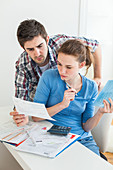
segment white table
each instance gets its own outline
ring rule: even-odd
[[[63,152],[57,157],[54,159],[47,158],[32,154],[16,151],[14,146],[4,143],[4,145],[17,161],[21,166],[24,170],[75,170],[73,169],[80,170],[84,169],[91,170],[95,170],[99,169],[106,170],[113,170],[113,165],[112,165],[104,160],[88,149],[79,143],[77,142],[75,143]],[[11,109],[11,107],[1,107],[0,110],[0,118],[1,116],[0,122],[2,119],[2,121],[10,119],[9,113]]]

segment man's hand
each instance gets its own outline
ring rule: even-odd
[[[102,86],[101,78],[95,78],[93,80],[97,83],[98,87],[98,90],[100,90]]]
[[[13,119],[18,127],[21,126],[22,126],[26,125],[29,121],[28,116],[24,117],[26,116],[24,114],[20,114],[16,111],[10,112],[10,115],[13,116]]]

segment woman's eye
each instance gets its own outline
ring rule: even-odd
[[[60,62],[59,64],[58,62],[57,65],[61,66]]]
[[[73,67],[67,67],[67,69],[71,69]]]

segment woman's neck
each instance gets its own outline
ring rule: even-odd
[[[67,81],[68,84],[77,91],[77,92],[81,90],[82,86],[82,78],[79,73],[74,79],[70,80]]]

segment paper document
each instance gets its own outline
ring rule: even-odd
[[[37,154],[39,155],[48,157],[53,158],[57,156],[58,155],[72,144],[79,139],[79,137],[81,136],[70,133],[67,136],[57,135],[50,134],[48,131],[47,133],[48,127],[42,126],[40,124],[40,128],[38,125],[37,130],[33,131],[30,134],[31,137],[29,138],[16,148],[16,150],[17,150],[30,153]]]
[[[104,99],[108,101],[109,102],[108,98],[111,98],[113,101],[113,80],[109,80],[104,87],[98,96],[94,103],[95,106],[104,107],[103,100]]]
[[[32,102],[26,101],[19,98],[13,97],[13,101],[17,111],[20,113],[18,114],[25,114],[27,116],[33,116],[46,119],[51,120],[55,120],[51,118],[48,113],[46,107],[45,109],[45,105],[43,104]]]
[[[5,142],[16,145],[18,145],[22,142],[28,138],[28,136],[26,132],[27,131],[31,132],[34,128],[38,126],[36,122],[30,122],[26,125],[25,126],[17,127],[17,126],[14,122],[13,120],[11,120],[4,122],[0,122],[0,141]]]

